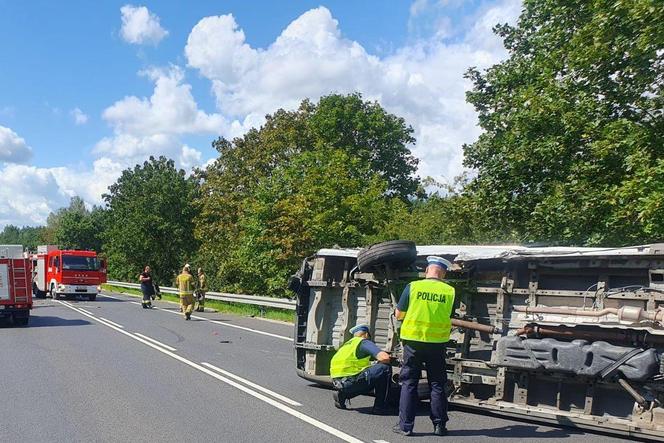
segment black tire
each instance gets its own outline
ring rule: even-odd
[[[370,271],[380,266],[388,265],[394,269],[405,268],[414,262],[417,256],[416,246],[414,242],[405,240],[394,240],[375,244],[361,250],[358,254],[357,259],[358,267],[361,272],[365,272]]]
[[[34,297],[38,299],[42,299],[46,298],[46,292],[44,291],[39,290],[36,284],[34,282],[33,285],[33,293]]]
[[[91,301],[95,301],[96,299],[96,294],[91,294],[93,295],[88,295],[88,300]]]
[[[22,317],[17,317],[15,316],[13,317],[13,321],[14,325],[23,327],[28,325],[29,321],[29,315]]]
[[[53,300],[57,300],[61,297],[60,296],[57,292],[55,286],[51,286],[51,292],[50,290],[51,296],[51,297]]]

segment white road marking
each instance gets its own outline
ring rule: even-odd
[[[115,297],[105,294],[100,294],[100,296],[112,299],[121,301],[125,301],[125,300]]]
[[[389,443],[388,441],[382,440],[373,440],[374,443]]]
[[[230,324],[194,315],[192,315],[192,318],[210,322],[216,324],[229,327],[247,331],[262,335],[268,336],[292,342],[293,340],[292,338],[275,334],[262,331],[250,328],[237,325]],[[170,313],[172,314],[181,315],[181,313],[159,308],[153,308],[155,309]]]
[[[98,317],[101,319],[117,327],[124,329],[124,326],[121,325],[105,318],[103,317]]]
[[[91,315],[95,315],[93,314],[92,313],[88,311],[83,308],[78,308],[81,310]]]
[[[144,344],[166,355],[206,374],[216,379],[240,390],[284,412],[330,434],[350,443],[364,443],[357,438],[296,410],[230,379],[223,376],[207,368],[167,350],[122,329],[105,322],[99,318],[84,312],[70,304],[55,300],[59,303],[121,333],[126,336]]]
[[[201,320],[206,321],[220,325],[238,329],[243,330],[250,332],[292,342],[294,340],[290,337],[284,336],[254,329],[237,325],[229,324],[194,315],[191,317]],[[177,312],[165,309],[159,308],[153,306],[153,309],[162,311],[167,312],[172,314],[181,315],[181,312]],[[134,301],[130,301],[131,304],[141,305],[141,303]]]
[[[282,395],[263,387],[248,380],[231,373],[206,362],[202,362],[201,364],[222,374],[229,377],[237,380],[255,389],[271,396],[275,398],[279,399],[283,402],[289,404],[293,406],[302,406],[302,404]]]
[[[142,338],[158,345],[170,351],[176,351],[177,349],[165,344],[158,341],[142,334],[135,332],[134,334]]]

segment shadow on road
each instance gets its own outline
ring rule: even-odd
[[[65,319],[57,317],[49,316],[31,316],[29,322],[28,328],[43,327],[56,327],[77,326],[81,326],[90,325],[91,323],[85,320],[81,319]],[[5,327],[4,323],[1,327]]]
[[[467,436],[477,436],[499,438],[507,438],[511,439],[520,438],[542,438],[547,439],[552,438],[557,439],[569,437],[572,434],[580,434],[580,432],[574,431],[564,428],[555,428],[543,430],[539,430],[539,426],[535,425],[509,425],[490,429],[471,429],[455,430],[451,429],[447,435],[460,437]]]

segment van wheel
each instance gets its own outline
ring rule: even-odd
[[[416,246],[414,242],[406,240],[394,240],[375,244],[363,249],[358,253],[357,260],[359,270],[363,272],[370,271],[379,266],[386,265],[397,269],[406,267],[413,263],[417,256]]]

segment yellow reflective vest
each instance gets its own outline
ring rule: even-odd
[[[433,279],[425,279],[410,283],[410,288],[408,309],[402,323],[400,335],[401,339],[430,343],[446,343],[449,339],[451,328],[451,316],[454,303],[455,291],[453,287],[439,280]]]
[[[348,341],[336,352],[331,361],[330,374],[332,378],[336,378],[353,376],[358,374],[371,365],[369,355],[365,358],[359,359],[356,356],[357,349],[361,343],[365,339],[361,337],[353,337]]]
[[[177,276],[177,282],[179,295],[182,296],[193,295],[195,283],[192,274],[182,273]]]

